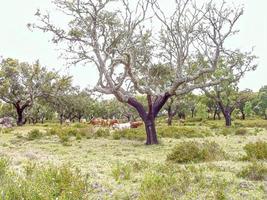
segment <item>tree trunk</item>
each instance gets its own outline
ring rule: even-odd
[[[214,111],[213,120],[216,120],[216,116],[217,112],[216,110]]]
[[[225,121],[225,125],[228,127],[232,126],[231,125],[231,112],[229,108],[226,108],[224,112]]]
[[[60,123],[62,126],[63,122],[63,114],[60,114]]]
[[[155,118],[156,118],[158,113],[166,102],[171,96],[169,93],[165,93],[164,95],[158,96],[152,103],[152,99],[150,95],[147,95],[148,105],[148,111],[147,113],[143,105],[134,98],[129,98],[127,102],[130,105],[136,109],[139,115],[145,124],[146,133],[147,137],[146,141],[146,145],[158,144],[157,133],[156,134],[155,122]]]
[[[146,145],[157,144],[158,144],[158,141],[156,132],[155,123],[154,119],[148,119],[150,120],[146,120],[145,123],[146,135],[147,133]]]
[[[16,111],[17,109],[17,114],[18,116],[17,121],[17,125],[20,126],[24,125],[23,116],[23,109],[17,108]]]
[[[172,125],[172,121],[173,117],[171,114],[168,114],[168,118],[167,122],[168,126],[171,126]]]
[[[245,120],[245,114],[242,110],[241,112],[242,116],[242,120]]]
[[[221,120],[220,112],[217,112],[218,119]]]

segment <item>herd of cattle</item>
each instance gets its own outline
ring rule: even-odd
[[[124,123],[120,123],[119,120],[115,119],[106,119],[98,118],[94,118],[88,122],[90,124],[91,124],[95,126],[112,127],[114,129],[118,129],[120,130],[133,128],[137,128],[143,124],[143,122],[141,121],[136,121]],[[81,119],[80,123],[87,123],[87,122],[86,119]],[[67,124],[70,124],[70,120],[65,120],[66,125]]]

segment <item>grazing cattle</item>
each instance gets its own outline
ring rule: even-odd
[[[131,126],[130,122],[126,123],[117,124],[119,123],[117,123],[112,126],[114,129],[124,130],[125,129],[130,129],[131,127]]]
[[[102,123],[102,119],[98,118],[93,118],[89,123],[89,124],[96,125],[101,125]]]
[[[93,125],[106,126],[112,126],[117,123],[118,125],[119,123],[120,122],[116,119],[107,119],[97,118],[93,118],[89,123]]]
[[[86,123],[86,119],[82,119],[81,118],[80,123]]]
[[[129,127],[133,128],[137,128],[142,125],[143,125],[143,122],[141,121],[136,121],[134,122],[130,122],[130,124],[131,126]]]
[[[119,124],[119,120],[115,119],[109,119],[108,122],[108,126],[113,126],[115,124]]]
[[[68,119],[65,120],[66,125],[70,125],[71,121]]]

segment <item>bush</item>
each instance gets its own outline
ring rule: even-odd
[[[136,128],[134,129],[127,129],[114,131],[112,135],[113,139],[116,139],[117,140],[122,138],[131,140],[135,140],[142,141],[146,139],[146,135],[143,129],[144,128]]]
[[[246,178],[246,179],[259,181],[260,180],[267,180],[267,166],[263,163],[256,162],[254,161],[253,163],[245,168],[240,172],[238,174],[239,177]]]
[[[5,178],[0,186],[0,192],[2,198],[7,200],[18,199],[26,199],[30,200],[43,199],[88,199],[87,188],[87,180],[83,178],[81,174],[78,170],[72,171],[69,167],[65,166],[57,167],[53,166],[45,167],[38,167],[33,165],[28,171],[28,175],[25,176],[14,173],[10,173],[8,177]]]
[[[3,175],[4,176],[5,175],[9,165],[9,161],[5,158],[0,158],[0,181]]]
[[[159,127],[158,130],[158,134],[163,137],[176,138],[178,139],[183,137],[190,138],[204,137],[212,135],[212,134],[209,130],[205,129],[199,129],[190,127],[172,126],[165,126],[163,127]]]
[[[188,141],[190,142],[183,142],[178,144],[173,148],[171,153],[167,155],[167,160],[169,161],[173,161],[177,163],[200,162],[205,161],[223,160],[226,156],[225,153],[216,142],[208,142],[200,143],[192,141]]]
[[[246,160],[261,159],[266,160],[267,158],[267,142],[259,141],[258,141],[254,143],[249,143],[245,145],[244,149],[247,155],[245,158]]]
[[[42,132],[39,131],[41,130],[35,129],[31,130],[28,134],[27,139],[30,140],[40,139],[42,136]]]
[[[109,129],[105,128],[99,128],[94,134],[95,137],[107,137],[111,134],[110,133]]]
[[[131,176],[131,173],[132,169],[130,165],[125,164],[121,164],[117,163],[118,164],[114,167],[113,167],[112,171],[112,175],[116,181],[127,180],[129,180]]]
[[[248,134],[248,130],[245,128],[240,128],[235,131],[235,135],[247,135]]]
[[[234,133],[234,129],[229,127],[225,127],[224,129],[223,127],[219,133],[219,135],[225,135],[223,136],[232,135]]]

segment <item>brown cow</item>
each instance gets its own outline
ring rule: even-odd
[[[137,128],[142,125],[143,125],[143,122],[141,121],[136,121],[134,122],[130,122],[131,126],[131,128]]]

